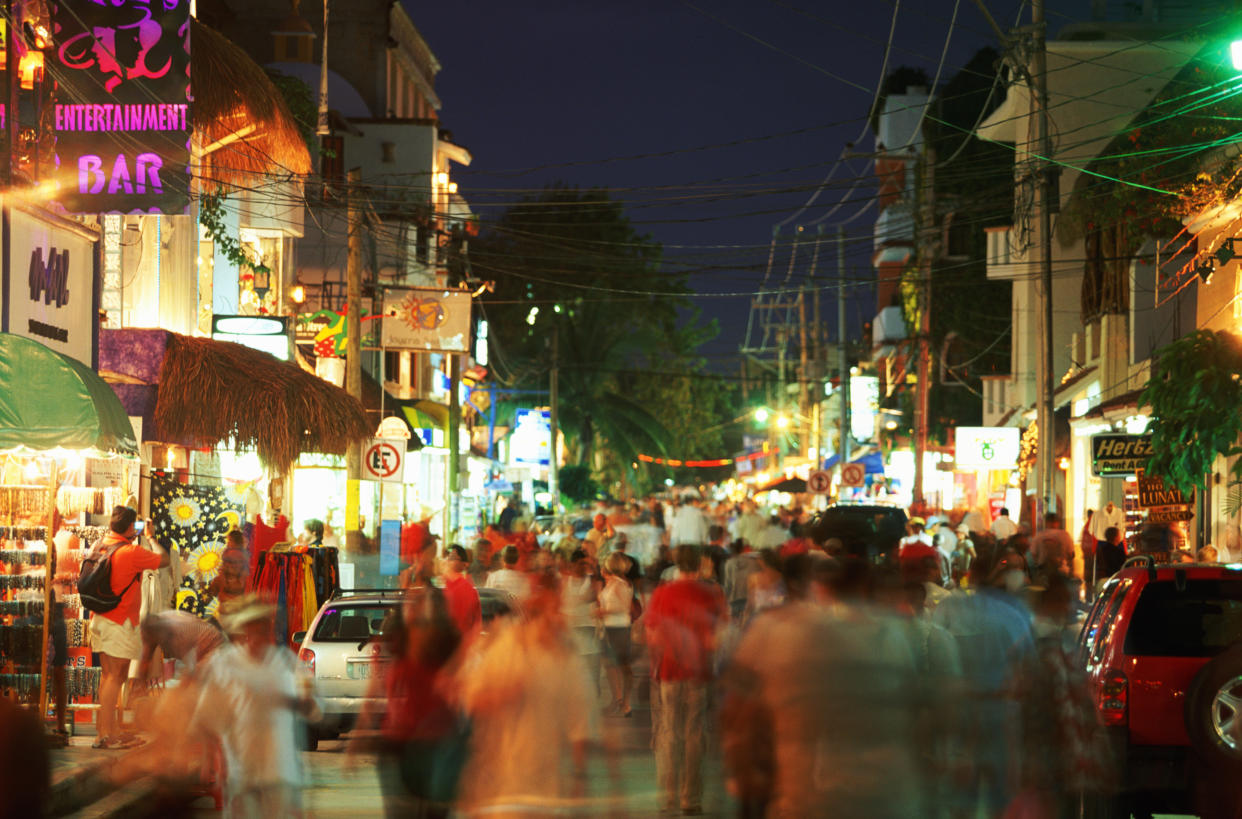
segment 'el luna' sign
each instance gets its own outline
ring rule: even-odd
[[[56,140],[58,199],[68,211],[78,213],[185,213],[189,202],[189,0],[56,0],[52,10],[54,57],[61,82],[53,115]]]

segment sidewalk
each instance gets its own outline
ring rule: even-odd
[[[152,790],[152,783],[142,780],[124,785],[115,784],[112,776],[114,767],[132,751],[109,751],[91,748],[95,736],[79,735],[70,738],[68,747],[50,749],[52,791],[47,814],[52,817],[71,816],[101,819],[105,817],[134,815],[134,808]]]

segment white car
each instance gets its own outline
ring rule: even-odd
[[[393,589],[358,589],[338,592],[322,606],[307,632],[294,633],[294,642],[300,644],[299,657],[312,675],[323,716],[317,724],[308,727],[305,749],[314,751],[320,739],[332,739],[351,729],[366,702],[370,679],[390,661],[382,646],[382,637],[386,619],[399,609],[407,592]],[[510,594],[501,590],[478,588],[485,629],[495,617],[520,613],[520,606]]]

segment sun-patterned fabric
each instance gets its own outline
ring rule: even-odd
[[[219,573],[228,532],[240,525],[245,509],[244,500],[235,501],[236,493],[224,488],[185,485],[153,474],[151,514],[155,535],[160,538],[166,537],[188,556],[185,576],[176,595],[176,608],[209,620],[214,617],[219,601],[206,591],[206,587]]]
[[[194,577],[197,582],[203,585],[208,585],[218,575],[223,563],[223,554],[225,550],[225,544],[220,542],[214,542],[201,545],[190,554],[186,566],[186,572]]]
[[[184,485],[157,475],[153,475],[151,514],[157,536],[167,537],[183,550],[192,552],[205,544],[219,543],[223,549],[228,532],[240,525],[245,508],[244,503],[235,502],[223,488]]]

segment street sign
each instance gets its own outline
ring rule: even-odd
[[[831,476],[829,472],[823,470],[819,470],[811,473],[807,481],[807,488],[810,493],[818,495],[824,495],[829,493],[831,486]]]
[[[1102,434],[1091,437],[1092,471],[1094,475],[1102,477],[1135,475],[1145,467],[1152,454],[1151,435]]]
[[[400,418],[395,416],[388,416],[381,421],[377,430],[376,438],[387,439],[400,439],[408,441],[411,437],[410,426]]]
[[[864,486],[865,478],[865,468],[862,464],[856,463],[846,463],[841,470],[841,485],[847,487],[860,487]]]
[[[366,444],[362,460],[362,478],[366,480],[399,483],[403,482],[404,472],[403,465],[406,448],[406,441],[396,439],[369,439]]]
[[[1178,488],[1166,485],[1161,477],[1141,474],[1138,477],[1138,498],[1139,506],[1147,509],[1146,521],[1150,523],[1168,523],[1192,520],[1194,516],[1193,505],[1193,495],[1187,498]]]

